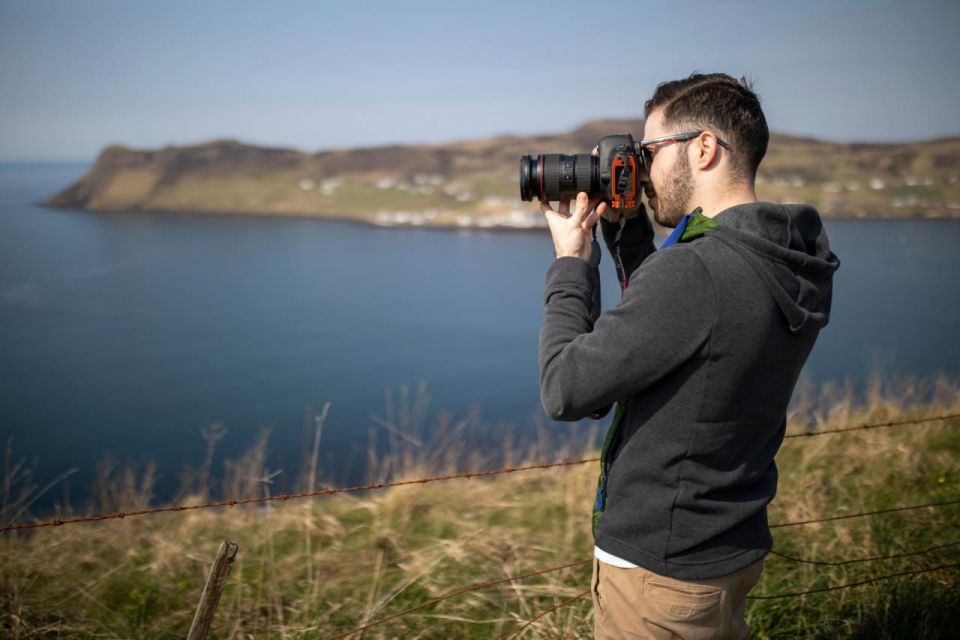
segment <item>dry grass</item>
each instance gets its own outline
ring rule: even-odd
[[[591,464],[475,480],[459,480],[255,507],[166,514],[4,535],[0,539],[0,634],[15,638],[61,637],[146,638],[182,637],[188,629],[208,565],[221,539],[239,543],[240,551],[218,611],[213,638],[327,638],[476,582],[519,575],[591,557],[589,524],[597,468]],[[780,490],[770,509],[771,523],[960,497],[960,422],[941,422],[786,441],[779,454]],[[956,570],[822,595],[751,603],[747,618],[758,637],[946,637],[957,622]],[[582,436],[558,443],[543,424],[536,439],[524,445],[506,440],[495,456],[463,448],[476,424],[469,415],[458,421],[446,413],[429,434],[424,388],[386,407],[387,456],[370,453],[371,480],[412,478],[470,468],[597,456],[595,424],[575,427]],[[589,584],[589,564],[525,580],[513,580],[430,605],[352,638],[498,638],[540,612],[582,592]],[[850,384],[798,389],[789,419],[791,432],[960,411],[960,382],[941,376],[928,379],[872,380],[864,398],[857,399]],[[946,543],[957,535],[958,509],[942,508],[776,530],[774,548],[789,555],[824,560],[888,554]],[[835,567],[796,564],[771,556],[755,594],[802,590],[959,560],[957,547],[908,558]],[[103,464],[96,511],[145,505],[151,500],[152,469],[131,470]],[[265,435],[240,459],[227,464],[223,490],[236,497],[270,494],[271,486]],[[588,638],[592,622],[588,597],[547,615],[522,633],[523,638]],[[3,521],[22,519],[28,497],[40,490],[7,456],[3,492]],[[210,461],[218,436],[208,430],[209,461],[192,477],[186,501],[209,498]],[[300,486],[307,488],[319,476],[313,447]],[[322,443],[322,412],[312,442]]]

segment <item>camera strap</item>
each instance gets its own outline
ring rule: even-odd
[[[626,223],[626,219],[621,206],[621,212],[619,220],[619,225],[615,236],[613,240],[613,257],[621,289],[621,293],[625,292],[628,285],[628,281],[620,253],[620,246],[622,237]]]
[[[629,182],[632,176],[631,164],[626,153],[619,153],[618,155],[623,165],[623,169],[621,172],[616,185],[617,192],[621,197],[621,204],[620,208],[622,214],[624,196],[629,186]]]

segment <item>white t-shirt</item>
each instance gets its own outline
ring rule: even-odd
[[[595,545],[594,550],[595,558],[607,564],[621,568],[639,568],[637,565],[604,551]]]

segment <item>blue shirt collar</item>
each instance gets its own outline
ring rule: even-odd
[[[677,243],[684,232],[686,228],[688,221],[692,217],[692,213],[686,213],[681,219],[673,231],[668,237],[660,246],[660,250],[661,250]]]

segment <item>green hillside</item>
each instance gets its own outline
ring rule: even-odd
[[[334,217],[387,225],[530,228],[545,224],[536,204],[519,200],[518,158],[525,153],[587,153],[603,135],[629,130],[638,138],[643,124],[635,119],[590,122],[570,133],[536,136],[507,136],[437,145],[397,146],[306,153],[294,150],[257,147],[230,140],[218,140],[192,146],[141,151],[113,145],[103,151],[88,174],[49,200],[48,205],[106,211],[155,211]],[[844,144],[774,134],[758,177],[758,196],[765,201],[812,203],[827,217],[882,218],[960,217],[960,138],[901,144]]]

